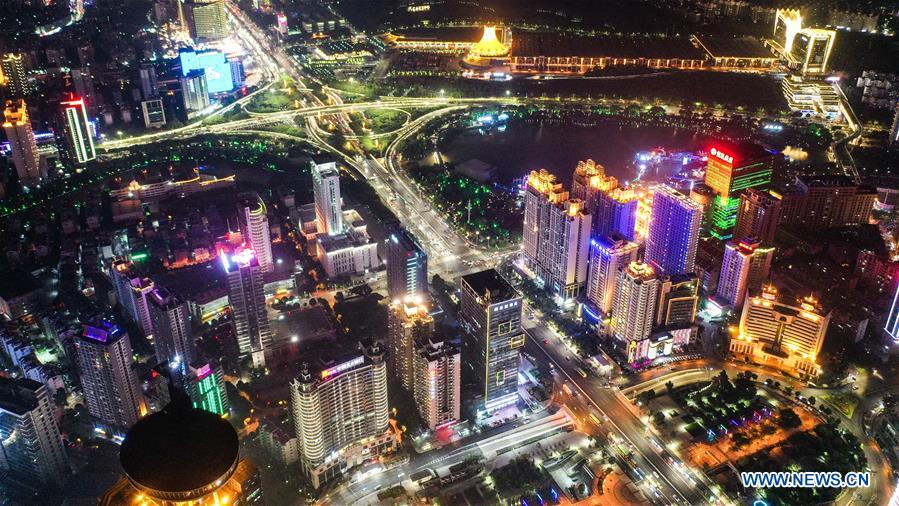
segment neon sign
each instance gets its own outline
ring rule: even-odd
[[[328,369],[322,371],[321,374],[322,378],[327,378],[333,376],[357,366],[362,364],[365,358],[360,356],[351,360],[338,365]]]
[[[710,155],[711,155],[729,164],[733,164],[734,160],[733,156],[727,154],[713,147],[710,151]]]

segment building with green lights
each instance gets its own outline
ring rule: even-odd
[[[230,406],[226,391],[223,371],[221,366],[211,362],[201,361],[190,364],[185,383],[185,387],[192,401],[194,407],[225,417],[229,414]]]
[[[716,196],[711,207],[711,235],[722,240],[731,238],[736,221],[740,200],[740,193],[750,188],[766,190],[772,181],[774,156],[757,145],[746,144],[736,148],[728,148],[712,147],[709,151],[705,180],[705,184],[715,192]]]

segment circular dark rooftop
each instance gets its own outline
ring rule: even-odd
[[[224,483],[234,471],[238,458],[239,443],[236,431],[227,421],[212,413],[187,406],[180,406],[173,402],[162,411],[143,418],[130,429],[120,448],[120,460],[125,473],[136,487],[150,493],[183,494],[187,497],[204,494]]]

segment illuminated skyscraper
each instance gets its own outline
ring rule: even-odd
[[[155,66],[152,62],[141,63],[139,71],[141,85],[141,89],[143,100],[147,100],[159,97],[159,89],[157,75]]]
[[[717,289],[717,296],[733,308],[741,308],[748,289],[749,270],[753,255],[759,244],[756,240],[749,239],[738,242],[730,241],[726,243]]]
[[[402,229],[390,234],[386,244],[388,295],[391,300],[404,300],[408,297],[424,300],[428,293],[428,280],[427,255],[421,246],[410,232]]]
[[[91,126],[88,118],[84,99],[70,94],[69,99],[61,102],[65,128],[65,134],[69,149],[72,155],[72,159],[75,163],[82,164],[95,159],[96,153]]]
[[[253,367],[263,367],[265,363],[265,351],[271,348],[272,335],[266,311],[263,272],[253,250],[249,248],[240,248],[230,257],[222,251],[220,255],[228,278],[231,312],[239,351],[242,356],[249,356]]]
[[[38,484],[54,488],[63,486],[69,474],[68,460],[54,413],[55,409],[51,393],[46,385],[27,378],[19,379],[0,377],[0,457],[0,467],[17,480],[27,483]]]
[[[133,269],[133,264],[127,260],[115,260],[111,265],[109,275],[116,293],[118,303],[122,306],[125,314],[135,323],[139,325],[145,336],[152,339],[154,330],[153,323],[148,304],[148,296],[156,287],[151,279],[142,276]]]
[[[263,272],[271,272],[274,266],[271,243],[271,233],[265,203],[258,194],[251,192],[239,195],[238,210],[238,218],[240,231],[243,239],[253,250]]]
[[[228,416],[230,409],[230,403],[228,399],[225,384],[224,373],[221,365],[204,360],[191,363],[187,369],[185,384],[185,389],[192,402],[194,408],[202,409],[220,416]]]
[[[670,328],[675,327],[681,328],[692,325],[695,321],[699,303],[699,293],[700,279],[693,273],[671,275],[660,279],[659,292],[659,303],[656,312],[655,322],[657,326]]]
[[[196,349],[189,319],[189,310],[186,302],[165,289],[157,287],[152,290],[146,298],[148,303],[150,316],[153,323],[153,340],[157,361],[170,363],[176,362],[182,365],[182,372],[186,366],[191,363],[196,355]]]
[[[224,0],[190,0],[185,3],[183,12],[190,32],[190,37],[196,41],[212,41],[227,38],[230,34],[228,27],[228,16]]]
[[[781,199],[767,192],[751,188],[740,194],[740,201],[733,233],[733,237],[738,240],[748,237],[758,238],[762,244],[769,245],[773,243],[776,230],[781,214]]]
[[[605,316],[611,312],[615,297],[615,291],[618,270],[636,260],[639,248],[638,244],[628,241],[622,236],[617,234],[600,237],[591,241],[591,252],[587,291],[587,297]]]
[[[484,384],[484,407],[488,412],[517,403],[518,390],[519,349],[525,344],[525,337],[521,325],[522,298],[494,268],[462,277],[459,316],[461,322],[473,339],[475,347],[475,371]]]
[[[290,383],[292,419],[300,446],[300,460],[303,471],[309,478],[314,488],[318,489],[324,484],[338,478],[350,469],[393,450],[396,444],[396,438],[389,426],[389,406],[387,394],[387,370],[385,351],[379,344],[373,344],[359,354],[327,366],[318,366],[307,363],[302,364],[298,376]]]
[[[8,90],[8,96],[14,98],[24,98],[31,94],[33,90],[32,86],[28,79],[24,64],[24,55],[20,53],[6,53],[0,60],[0,67],[2,75]]]
[[[899,143],[899,104],[896,104],[895,111],[893,119],[892,126],[889,139],[890,143],[895,145]]]
[[[191,113],[206,109],[210,104],[207,78],[203,69],[195,69],[180,78],[184,106],[190,118]]]
[[[26,185],[30,185],[40,180],[40,156],[24,100],[7,100],[5,106],[3,127],[12,152],[12,159],[16,169],[20,183]]]
[[[857,183],[852,177],[837,175],[798,175],[793,184],[777,192],[770,192],[776,197],[781,199],[781,225],[792,225],[809,229],[844,226],[868,223],[877,195],[875,188]]]
[[[344,227],[342,213],[342,201],[340,187],[339,173],[335,162],[320,164],[311,161],[311,166],[316,217],[318,225],[318,233],[334,236],[344,232]]]
[[[632,262],[618,270],[616,279],[615,300],[612,311],[612,328],[614,336],[628,346],[633,341],[638,341],[648,337],[654,326],[654,321],[659,289],[659,280],[651,265],[639,262]]]
[[[128,334],[117,325],[104,321],[93,324],[86,324],[82,333],[75,341],[78,369],[85,403],[92,416],[114,427],[123,428],[131,427],[146,411],[141,386],[137,379],[133,366],[133,352]]]
[[[395,300],[390,306],[388,313],[388,363],[393,377],[397,378],[404,389],[411,394],[414,390],[415,382],[413,360],[417,341],[427,341],[434,334],[434,320],[428,314],[426,307],[418,304],[413,300],[408,299],[404,301]]]
[[[812,75],[819,76],[827,73],[827,66],[836,38],[836,30],[802,28],[794,39],[790,53],[791,57],[789,63],[790,67],[796,69],[803,75]]]
[[[600,192],[597,196],[593,219],[594,223],[593,228],[594,235],[599,237],[613,233],[619,233],[628,240],[633,241],[635,237],[635,233],[637,214],[638,198],[633,188],[616,188],[606,192]]]
[[[661,185],[654,192],[650,223],[646,241],[645,262],[653,266],[656,271],[669,275],[693,272],[702,215],[702,206],[668,185]]]
[[[755,145],[744,145],[737,149],[724,149],[720,147],[710,148],[706,171],[705,182],[716,194],[712,207],[712,235],[720,239],[730,238],[736,221],[740,200],[740,194],[749,188],[766,189],[771,182],[773,171],[773,155]]]
[[[886,332],[895,342],[899,342],[899,288],[898,286],[891,304],[884,328]]]
[[[417,342],[413,362],[415,384],[414,389],[414,398],[421,417],[432,431],[457,421],[460,417],[461,356],[458,348],[437,336],[431,335],[430,337]]]

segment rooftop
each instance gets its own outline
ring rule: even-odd
[[[489,300],[498,302],[516,298],[520,296],[513,287],[494,269],[489,269],[468,275],[462,277],[462,282],[467,285],[474,291],[480,295],[488,295]]]
[[[753,37],[729,38],[725,37],[696,36],[696,39],[702,48],[706,50],[710,56],[715,57],[754,58],[766,58],[775,59],[773,53],[764,46],[761,41]]]
[[[511,53],[513,57],[531,56],[570,57],[654,58],[703,59],[705,56],[703,51],[695,47],[685,38],[671,38],[635,35],[619,36],[572,36],[550,33],[538,33],[516,32],[513,38]]]
[[[41,388],[42,384],[28,378],[15,379],[0,377],[0,412],[4,412],[11,413],[15,415],[23,415],[37,407],[36,391]]]

